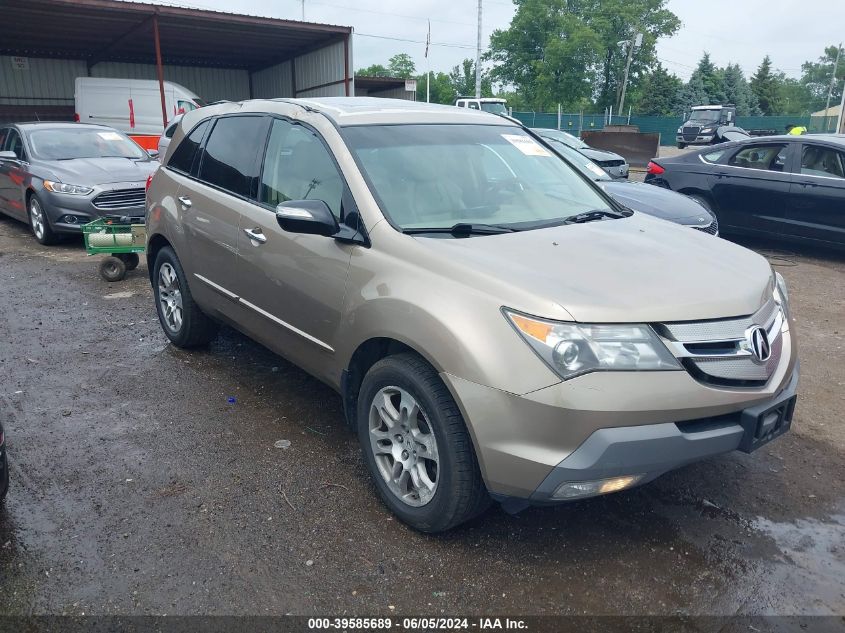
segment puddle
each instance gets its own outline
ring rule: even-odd
[[[774,561],[766,582],[773,590],[771,606],[776,613],[786,615],[836,615],[845,612],[845,514],[834,514],[824,521],[816,519],[799,519],[793,522],[778,523],[759,517],[753,523],[753,528],[772,538],[781,554],[781,560]]]

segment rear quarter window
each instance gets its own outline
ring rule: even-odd
[[[192,132],[181,141],[171,156],[167,166],[172,169],[186,174],[190,174],[199,148],[210,122],[206,120],[197,125]]]
[[[727,150],[725,149],[719,149],[702,155],[702,158],[706,161],[712,163],[718,162],[725,154]]]

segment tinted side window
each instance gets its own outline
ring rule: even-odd
[[[167,166],[189,175],[198,150],[206,130],[209,125],[209,121],[203,121],[186,137],[182,140],[171,156]]]
[[[0,151],[4,151],[5,142],[9,132],[8,128],[4,129],[0,129]]]
[[[828,147],[808,145],[804,145],[802,155],[801,170],[801,174],[841,178],[845,178],[845,154]]]
[[[6,151],[13,151],[20,160],[26,160],[25,151],[24,151],[22,139],[19,133],[12,128],[9,132],[9,138],[8,138]]]
[[[742,149],[730,159],[729,165],[739,167],[782,172],[784,170],[787,152],[787,144],[777,144],[775,145],[755,145]]]
[[[254,197],[254,185],[257,179],[257,161],[260,150],[265,146],[267,121],[264,117],[248,116],[237,116],[218,119],[205,146],[199,176],[201,180],[241,196]]]
[[[319,138],[307,128],[275,118],[271,131],[261,179],[260,200],[272,206],[288,200],[323,200],[337,218],[341,220],[341,201],[344,189],[344,182],[330,154]]]

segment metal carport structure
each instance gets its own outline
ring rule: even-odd
[[[73,81],[79,76],[151,79],[181,83],[207,100],[312,96],[354,95],[351,40],[352,28],[146,3],[115,0],[0,0],[0,13],[4,26],[0,46],[0,119],[44,118],[38,110],[62,119],[73,113]],[[167,121],[162,90],[162,118]]]

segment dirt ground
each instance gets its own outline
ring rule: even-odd
[[[38,245],[19,222],[0,218],[0,414],[6,430],[12,473],[11,490],[0,519],[0,614],[574,614],[844,614],[845,605],[845,255],[783,251],[766,244],[750,244],[770,256],[789,283],[799,339],[803,374],[793,432],[751,455],[737,453],[689,466],[630,492],[509,516],[496,507],[469,525],[438,537],[421,536],[394,520],[376,498],[352,434],[343,425],[339,397],[311,377],[229,329],[207,351],[185,352],[170,347],[157,322],[144,263],[122,283],[104,283],[78,241],[49,249]],[[290,449],[273,448],[278,439],[291,440]]]

